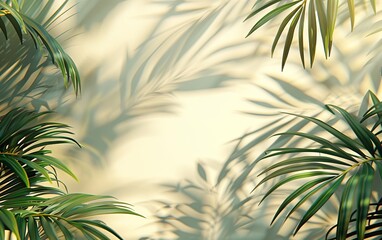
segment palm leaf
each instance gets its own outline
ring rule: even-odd
[[[73,232],[94,239],[108,239],[106,232],[122,240],[122,237],[101,221],[88,219],[96,216],[106,214],[125,214],[141,216],[132,210],[130,205],[116,200],[110,200],[110,196],[100,196],[85,194],[68,194],[56,187],[46,186],[46,182],[60,182],[57,178],[55,169],[60,169],[75,178],[73,172],[60,160],[50,155],[51,151],[44,148],[52,144],[71,143],[79,144],[72,138],[67,136],[70,132],[67,125],[53,122],[37,123],[40,117],[49,113],[47,112],[39,113],[15,108],[0,119],[0,237],[6,229],[18,239],[63,239],[73,239]]]
[[[326,109],[332,113],[339,112],[344,121],[349,127],[352,134],[341,132],[318,118],[295,114],[290,115],[302,118],[313,124],[317,125],[334,138],[329,140],[309,133],[299,132],[284,132],[277,135],[288,135],[315,142],[307,147],[289,147],[288,143],[284,143],[285,146],[268,149],[261,159],[282,158],[262,171],[260,175],[267,174],[256,186],[256,188],[273,178],[285,177],[270,186],[260,203],[279,188],[294,180],[308,181],[293,192],[282,202],[274,216],[272,223],[287,206],[296,198],[301,198],[287,214],[285,220],[306,202],[314,196],[319,195],[301,217],[295,229],[295,234],[326,204],[334,193],[341,192],[340,187],[345,181],[345,185],[340,202],[340,212],[338,216],[336,238],[341,239],[347,239],[349,226],[352,219],[353,206],[356,206],[356,214],[355,218],[357,239],[364,239],[366,234],[368,215],[375,172],[381,172],[381,141],[369,128],[375,124],[365,124],[365,119],[379,116],[375,109],[379,108],[380,102],[373,93],[367,93],[366,97],[372,97],[372,106],[365,112],[363,117],[357,118],[344,109],[334,105],[328,105]],[[349,173],[350,177],[346,178]]]
[[[255,17],[265,11],[265,15],[255,22],[254,26],[250,30],[247,37],[255,32],[265,24],[277,18],[281,14],[293,6],[299,4],[298,8],[302,10],[295,17],[286,36],[286,40],[284,44],[284,51],[282,59],[282,68],[284,67],[291,45],[294,33],[294,29],[298,22],[300,23],[298,38],[299,38],[299,46],[300,56],[303,66],[305,66],[303,54],[304,50],[303,37],[304,39],[304,34],[305,14],[308,18],[307,24],[308,28],[310,61],[312,66],[315,58],[316,46],[317,28],[316,24],[318,23],[320,30],[324,53],[326,57],[330,56],[334,39],[334,35],[339,6],[340,1],[336,0],[327,1],[326,5],[322,0],[300,1],[301,0],[288,1],[278,1],[276,0],[263,3],[261,0],[256,0],[255,9],[251,12],[245,20]],[[347,0],[351,28],[353,31],[355,18],[355,7],[354,0]],[[275,37],[273,45],[277,42],[281,34],[281,29],[285,27],[285,23],[289,21],[295,10],[293,10],[287,15],[281,23],[278,31]],[[376,13],[376,0],[371,0],[370,4]],[[310,9],[305,13],[306,8]],[[272,54],[275,48],[272,47]]]
[[[39,24],[39,23],[28,16],[22,13],[22,9],[16,4],[9,5],[4,2],[0,2],[0,19],[1,15],[5,15],[8,19],[12,25],[18,35],[21,42],[23,42],[24,36],[28,33],[34,42],[36,46],[44,46],[48,52],[50,56],[53,63],[57,65],[63,75],[64,81],[65,86],[68,86],[71,81],[76,94],[80,93],[80,78],[78,70],[74,62],[70,56],[65,52],[61,46],[48,32],[43,25]],[[0,22],[0,27],[7,39],[6,26],[2,19]],[[67,3],[63,3],[64,6]],[[52,21],[51,19],[48,20]]]
[[[368,204],[370,205],[369,210],[366,217],[366,224],[364,238],[365,239],[376,237],[380,236],[382,231],[382,213],[380,209],[381,205],[381,200],[377,203]],[[355,239],[351,237],[358,235],[358,231],[357,230],[353,228],[355,230],[351,230],[342,234],[344,234],[342,239]],[[329,229],[327,233],[326,238],[331,240],[338,239],[331,236],[331,232],[335,229],[339,231],[340,226],[338,224]],[[357,223],[357,219],[353,217],[357,214],[357,211],[359,210],[355,210],[351,215],[349,221],[349,226],[351,226]]]

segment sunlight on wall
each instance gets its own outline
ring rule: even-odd
[[[256,33],[257,42],[252,38],[244,38],[252,23],[242,21],[250,10],[253,1],[217,1],[213,0],[193,1],[170,0],[166,1],[135,0],[122,1],[78,0],[77,14],[74,18],[75,25],[73,32],[80,33],[67,41],[68,51],[78,65],[83,78],[83,93],[79,99],[63,102],[57,110],[68,124],[72,125],[85,149],[68,151],[76,162],[70,164],[76,168],[81,185],[69,184],[69,190],[111,195],[135,205],[135,209],[147,217],[146,219],[127,216],[109,216],[104,218],[128,239],[155,236],[166,227],[164,223],[150,224],[159,219],[155,215],[160,209],[157,200],[169,201],[175,204],[194,201],[203,210],[212,197],[220,204],[233,207],[233,200],[223,198],[227,190],[215,183],[211,178],[201,183],[203,194],[170,193],[160,184],[169,183],[175,186],[186,179],[194,180],[203,177],[203,169],[198,167],[197,162],[210,166],[209,174],[216,175],[233,148],[232,140],[269,122],[268,118],[251,116],[242,113],[257,111],[248,99],[263,100],[268,104],[272,103],[272,95],[263,89],[272,89],[279,94],[285,90],[291,102],[303,99],[287,82],[304,90],[308,95],[319,100],[331,99],[338,89],[354,92],[355,99],[362,95],[350,80],[353,72],[361,68],[366,60],[357,56],[360,46],[347,49],[345,44],[336,49],[330,61],[322,63],[323,56],[319,56],[314,69],[304,71],[298,61],[297,49],[292,49],[291,56],[284,73],[279,72],[281,48],[277,50],[274,59],[269,58],[269,44],[273,36],[268,36],[265,29]],[[260,209],[244,209],[260,219],[248,223],[253,229],[239,230],[231,229],[229,234],[245,236],[256,236],[262,239],[278,239],[289,234],[290,226],[279,232],[277,226],[267,231],[272,214]],[[195,239],[224,239],[217,236],[229,236],[224,230],[233,221],[241,217],[221,214],[221,228],[209,231],[199,225],[207,212],[201,212],[198,217],[187,219],[178,227],[198,232],[194,234]],[[229,193],[240,199],[248,197],[257,179],[253,178]],[[342,66],[333,66],[334,61],[347,58],[362,61]],[[333,219],[329,212],[321,214],[327,227]],[[338,32],[338,38],[346,43],[348,31]],[[311,229],[319,234],[322,224],[312,225]],[[171,214],[180,214],[179,209],[175,209]],[[166,234],[176,234],[170,229]]]

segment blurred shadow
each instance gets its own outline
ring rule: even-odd
[[[378,92],[380,88],[381,76],[378,71],[381,67],[381,61],[370,61],[367,56],[371,46],[376,47],[372,42],[378,38],[363,38],[362,32],[355,29],[350,38],[348,34],[340,30],[345,27],[342,22],[338,27],[336,41],[343,43],[333,45],[333,54],[329,60],[318,58],[312,69],[301,69],[299,60],[292,57],[286,65],[286,73],[269,72],[267,76],[257,80],[254,84],[254,89],[260,89],[263,93],[262,97],[247,99],[253,106],[253,111],[248,111],[244,113],[252,115],[257,119],[263,120],[264,124],[260,127],[254,127],[254,130],[236,139],[244,142],[243,147],[235,153],[230,161],[234,161],[239,156],[251,152],[261,158],[262,152],[257,151],[258,147],[267,144],[266,148],[275,148],[289,141],[290,147],[296,146],[299,142],[290,141],[290,137],[275,137],[269,140],[274,133],[289,131],[298,131],[307,127],[305,120],[284,114],[286,112],[301,114],[310,116],[328,118],[325,104],[335,104],[357,115],[356,109],[364,95],[369,90]],[[345,132],[349,130],[333,119],[332,125]],[[320,128],[316,126],[304,131],[313,134],[319,134]],[[359,41],[351,48],[347,47],[354,41]],[[371,17],[365,17],[365,25],[370,21]],[[374,60],[378,59],[378,53],[375,54]],[[295,47],[290,51],[298,51]]]
[[[271,220],[283,197],[283,192],[294,190],[282,188],[281,194],[274,194],[259,205],[259,201],[264,196],[256,191],[256,195],[250,192],[259,180],[254,174],[246,177],[244,182],[238,181],[243,170],[248,168],[252,163],[251,159],[247,156],[241,156],[238,164],[230,166],[229,172],[222,168],[219,162],[204,164],[199,162],[196,167],[197,179],[184,179],[176,183],[162,184],[168,191],[166,195],[174,196],[169,200],[159,200],[149,204],[153,206],[160,206],[154,209],[154,223],[160,230],[152,235],[141,237],[140,240],[175,239],[227,239],[241,240],[254,239],[258,240],[289,239],[293,232],[297,220],[289,219],[288,224],[284,223],[283,215],[270,225]],[[296,235],[296,239],[322,239],[327,231],[333,224],[333,208],[339,207],[335,202],[330,201],[322,212],[317,213],[312,219],[312,224],[308,224]],[[298,211],[291,217],[301,216],[302,212]],[[236,146],[233,152],[240,147]]]
[[[61,74],[53,64],[49,57],[45,57],[42,49],[37,49],[29,35],[24,35],[24,41],[21,43],[13,27],[8,21],[4,21],[7,32],[8,40],[1,32],[0,52],[1,56],[0,63],[0,114],[4,114],[11,109],[18,107],[22,107],[38,111],[43,110],[52,110],[53,106],[57,104],[57,99],[52,92],[58,91],[63,92],[65,89],[61,79]],[[38,21],[43,22],[49,17],[56,16],[53,11],[57,10],[53,6],[54,0],[45,1],[46,4],[38,4],[32,1],[25,2],[22,12]],[[61,7],[65,7],[64,3]]]
[[[98,26],[104,21],[107,16],[112,13],[114,9],[118,8],[120,3],[126,2],[130,2],[126,0],[108,0],[107,2],[103,0],[92,0],[90,1],[84,1],[78,5],[78,19],[77,26],[83,27],[88,30],[94,26]]]
[[[195,10],[195,15],[188,16],[189,11],[183,11],[182,5],[188,3],[181,1],[158,2],[167,6],[167,10],[160,17],[142,44],[134,52],[127,52],[121,66],[118,79],[102,76],[103,71],[114,67],[115,62],[105,61],[93,67],[83,77],[83,92],[81,98],[74,103],[63,104],[58,110],[63,117],[71,115],[76,122],[80,122],[82,135],[78,138],[85,148],[79,152],[72,152],[73,156],[79,156],[87,161],[99,166],[107,162],[105,156],[115,140],[143,127],[145,123],[141,118],[159,114],[175,113],[176,101],[176,93],[184,91],[197,91],[225,87],[227,83],[239,80],[249,80],[251,76],[246,73],[231,71],[237,66],[253,61],[253,53],[257,47],[243,38],[234,38],[230,41],[221,42],[222,37],[230,36],[234,30],[234,25],[242,24],[244,13],[243,9],[248,6],[245,2],[237,3],[229,0],[217,5],[215,0],[209,5],[205,2],[206,7]],[[179,21],[169,29],[162,30],[169,21],[176,20],[183,13],[186,19]]]

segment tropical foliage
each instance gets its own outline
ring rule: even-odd
[[[0,118],[0,239],[15,237],[17,239],[108,239],[112,236],[122,239],[120,235],[101,221],[92,219],[96,216],[104,214],[128,214],[139,215],[130,209],[130,205],[116,200],[109,196],[101,196],[78,193],[68,193],[64,183],[60,181],[59,174],[64,173],[76,179],[75,174],[64,164],[62,160],[52,156],[49,147],[53,145],[72,143],[81,146],[71,137],[72,133],[67,125],[43,120],[50,112],[37,112],[19,108],[15,108],[10,110]],[[14,29],[21,43],[27,38],[32,39],[35,45],[40,51],[47,50],[52,62],[60,69],[66,86],[72,84],[76,94],[80,93],[80,80],[77,68],[73,61],[56,40],[45,30],[62,14],[67,0],[41,25],[36,19],[42,19],[47,13],[53,2],[48,2],[45,7],[37,2],[32,3],[21,1],[0,1],[0,27],[5,37],[5,41],[15,41],[9,30]],[[41,9],[40,14],[35,18],[30,17],[23,11],[28,8]],[[9,78],[3,81],[9,82]]]
[[[334,33],[337,22],[337,17],[343,15],[344,5],[347,4],[348,14],[350,21],[351,31],[354,28],[357,10],[369,2],[375,14],[377,10],[376,0],[367,1],[363,0],[356,1],[352,0],[345,1],[333,0],[324,1],[318,0],[297,0],[289,1],[275,0],[269,1],[257,0],[253,10],[248,16],[246,20],[258,15],[265,11],[269,11],[258,20],[249,32],[247,37],[268,22],[276,18],[289,10],[289,12],[282,21],[274,38],[272,45],[271,53],[273,54],[283,32],[289,24],[285,40],[282,59],[282,68],[284,68],[297,27],[298,31],[298,43],[301,62],[305,68],[305,46],[304,39],[308,36],[308,41],[310,60],[310,65],[313,65],[316,54],[317,37],[320,32],[325,57],[329,57],[331,53],[334,39]]]
[[[291,131],[275,134],[281,136],[292,136],[291,141],[299,141],[306,140],[310,146],[298,147],[291,147],[286,143],[280,147],[267,149],[266,155],[259,160],[263,160],[277,156],[280,160],[263,170],[259,175],[267,174],[257,185],[257,187],[274,178],[283,177],[269,188],[262,199],[264,199],[281,186],[290,182],[303,179],[304,183],[289,195],[280,205],[274,217],[273,221],[284,211],[290,203],[294,207],[287,213],[286,218],[290,217],[307,200],[315,199],[309,208],[301,218],[296,228],[295,233],[328,201],[335,192],[342,191],[336,229],[336,239],[343,239],[354,234],[352,229],[348,235],[349,222],[355,222],[355,231],[358,239],[364,239],[366,230],[372,230],[367,233],[367,237],[379,235],[379,231],[374,230],[381,225],[371,220],[378,220],[378,209],[369,213],[369,206],[373,198],[372,193],[379,190],[372,185],[381,174],[382,166],[380,162],[382,150],[380,137],[381,129],[381,103],[372,92],[368,94],[372,100],[372,105],[366,112],[363,105],[360,111],[360,115],[356,116],[337,106],[327,104],[327,110],[334,114],[338,113],[352,131],[346,134],[334,128],[325,121],[312,117],[297,115],[310,123],[318,125],[324,131],[319,134],[311,134],[300,131]],[[300,199],[295,205],[291,202],[296,199]],[[342,185],[346,186],[341,190]]]
[[[357,110],[351,91],[335,95],[334,104],[324,105],[314,94],[310,95],[279,79],[272,77],[285,91],[283,95],[277,95],[275,91],[267,87],[261,87],[272,99],[276,99],[277,103],[257,100],[251,101],[256,105],[271,109],[283,109],[283,114],[278,113],[266,114],[261,116],[273,117],[274,121],[263,129],[259,129],[243,136],[241,140],[257,134],[257,136],[235,152],[238,157],[264,142],[270,134],[275,139],[263,154],[256,158],[249,170],[260,169],[258,176],[261,177],[254,189],[257,194],[260,188],[265,188],[265,192],[260,203],[287,186],[296,186],[280,203],[271,222],[281,219],[297,219],[293,234],[297,234],[305,224],[314,222],[313,218],[333,202],[339,201],[336,224],[327,230],[326,239],[362,239],[375,238],[381,235],[381,218],[380,214],[381,194],[378,186],[381,182],[381,108],[382,104],[375,93],[369,91]],[[333,49],[334,31],[338,23],[350,19],[351,31],[355,25],[355,19],[365,6],[370,6],[378,16],[377,1],[276,1],[257,1],[248,19],[267,11],[255,24],[248,35],[250,35],[264,25],[280,15],[285,16],[280,22],[271,48],[272,56],[283,32],[289,23],[289,29],[286,35],[282,57],[282,69],[285,65],[293,42],[296,28],[298,32],[298,49],[303,66],[305,67],[305,49],[304,38],[308,36],[308,45],[311,67],[315,59],[318,31],[321,35],[325,57],[329,57]],[[364,85],[379,91],[381,79],[379,57],[372,57],[364,68],[356,73],[349,72],[349,79],[359,78],[355,93],[361,93]],[[294,104],[288,99],[288,95],[295,98],[300,105],[310,104],[310,113]],[[380,28],[372,30],[373,26],[379,25],[364,21],[365,25],[370,24],[369,34],[380,32]],[[368,74],[373,75],[373,84],[366,83]],[[379,47],[378,42],[372,55],[377,56]],[[337,91],[341,88],[336,88],[329,91]],[[262,115],[258,112],[250,114]],[[334,97],[331,92],[328,97]],[[342,86],[342,90],[349,88]],[[268,163],[273,159],[273,164]],[[377,69],[376,73],[372,68]]]

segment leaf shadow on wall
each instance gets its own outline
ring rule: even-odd
[[[61,101],[59,97],[57,99],[57,93],[62,94],[64,91],[64,86],[61,74],[52,63],[50,57],[45,57],[40,49],[37,49],[29,35],[24,34],[22,44],[19,38],[9,21],[4,21],[7,34],[7,38],[5,38],[5,34],[1,36],[0,51],[1,56],[0,63],[0,114],[4,114],[10,110],[19,107],[26,108],[37,111],[42,111],[51,110]],[[47,1],[45,7],[43,7],[36,3],[28,2],[24,5],[23,12],[41,22],[54,15],[50,12],[57,10],[53,8],[53,1]]]
[[[257,193],[250,193],[255,184],[259,182],[259,177],[254,174],[245,177],[244,183],[240,173],[251,166],[251,157],[243,155],[237,159],[236,164],[230,166],[229,172],[220,166],[220,162],[206,164],[199,161],[196,167],[196,178],[187,178],[175,183],[169,183],[161,185],[167,190],[167,195],[173,196],[172,200],[160,200],[149,203],[153,213],[153,225],[157,226],[160,230],[148,236],[142,236],[140,240],[179,239],[228,239],[246,240],[251,239],[265,240],[278,239],[289,239],[293,232],[293,226],[295,219],[290,220],[285,223],[283,218],[279,218],[271,226],[270,223],[275,210],[282,199],[282,194],[267,199],[259,205],[259,201],[264,195]],[[331,213],[335,207],[335,203],[329,202],[327,208],[314,216],[314,221],[306,231],[302,231],[295,238],[300,239],[321,239],[325,234],[324,229],[329,229],[333,221]],[[294,216],[301,216],[304,212],[297,211]],[[233,152],[240,147],[240,142],[235,148]],[[285,192],[292,189],[284,189]],[[279,230],[283,227],[283,231]]]
[[[308,134],[322,134],[322,129],[316,126],[307,127],[307,121],[279,113],[284,112],[300,113],[318,117],[325,117],[325,103],[334,103],[348,109],[353,110],[368,89],[379,90],[380,75],[374,71],[363,71],[364,64],[358,65],[353,65],[358,59],[363,58],[367,55],[367,49],[363,46],[368,45],[368,40],[354,49],[345,49],[347,36],[338,34],[337,41],[345,44],[335,48],[332,61],[336,62],[335,68],[331,62],[321,60],[316,62],[313,69],[296,71],[293,75],[284,75],[271,73],[254,83],[254,88],[261,89],[264,93],[261,98],[253,97],[247,100],[253,104],[253,111],[245,112],[257,118],[267,119],[265,124],[246,134],[235,140],[238,144],[229,157],[222,163],[214,163],[208,162],[211,166],[207,169],[205,164],[198,163],[197,167],[198,179],[185,179],[175,183],[169,183],[162,185],[168,190],[168,194],[174,193],[173,201],[159,199],[156,203],[161,207],[153,209],[155,221],[153,224],[160,226],[161,230],[152,235],[142,237],[141,240],[166,239],[290,239],[293,234],[293,227],[304,213],[298,210],[292,218],[292,227],[283,225],[283,217],[279,218],[271,227],[267,226],[279,203],[287,194],[296,189],[296,185],[292,185],[271,197],[258,206],[259,201],[263,196],[263,192],[258,190],[250,194],[253,188],[260,180],[257,175],[263,167],[270,164],[258,161],[263,156],[261,149],[276,148],[288,142],[290,148],[303,145],[309,148],[309,143],[304,143],[286,136],[269,138],[275,133],[289,131],[295,132],[304,129]],[[327,230],[336,223],[336,216],[332,214],[338,210],[338,203],[335,199],[330,201],[311,220],[310,225],[305,227],[296,235],[295,239],[324,239]],[[339,118],[328,121],[331,125],[337,127],[345,133],[348,129],[339,123]],[[295,59],[291,59],[286,66],[293,69],[301,64]],[[380,62],[373,62],[372,69],[378,69]],[[220,169],[219,173],[212,169]]]
[[[176,102],[176,93],[183,91],[198,91],[209,90],[226,86],[228,82],[242,81],[250,79],[250,74],[231,71],[236,66],[253,61],[254,54],[258,50],[254,44],[245,40],[242,36],[222,43],[220,38],[230,36],[236,25],[242,24],[244,3],[234,5],[232,1],[227,1],[223,4],[211,6],[180,22],[170,29],[162,30],[162,25],[185,12],[178,12],[177,8],[170,7],[155,24],[153,32],[149,33],[147,39],[133,53],[126,53],[119,75],[118,79],[103,76],[102,73],[116,64],[106,61],[95,66],[83,76],[83,92],[81,98],[74,103],[60,106],[59,112],[64,116],[72,116],[80,123],[81,135],[79,141],[85,146],[85,151],[70,153],[96,165],[101,166],[108,161],[105,156],[116,140],[144,127],[145,120],[154,114],[175,114]]]

